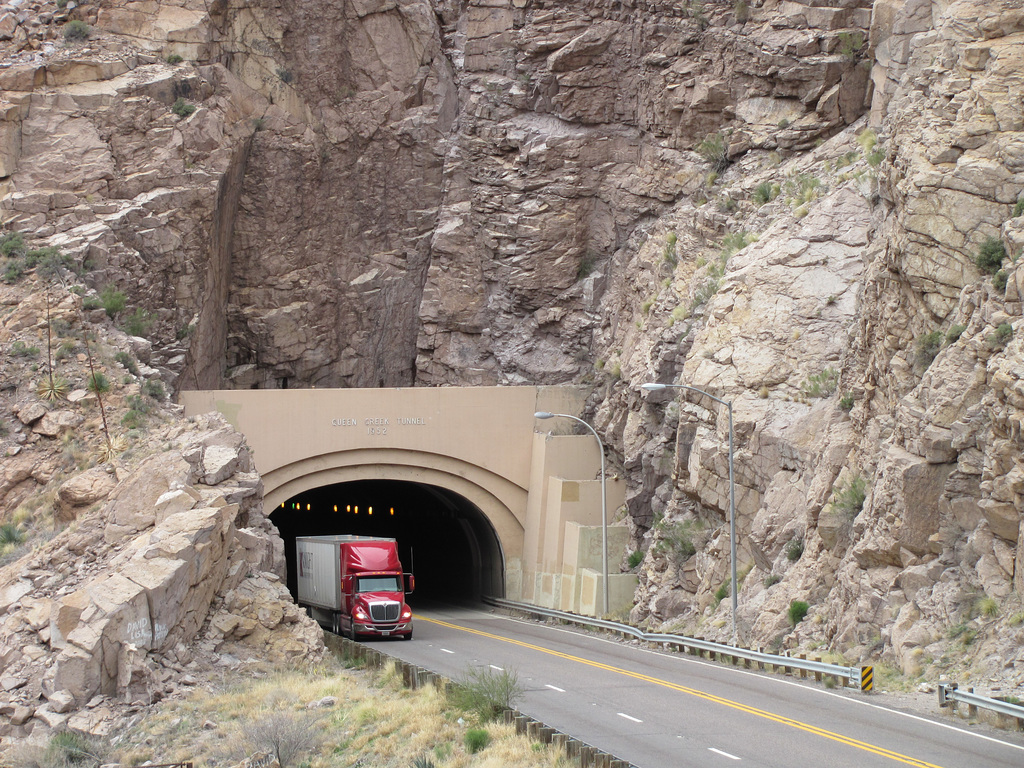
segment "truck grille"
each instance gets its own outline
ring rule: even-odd
[[[398,622],[401,605],[399,602],[391,601],[389,602],[374,602],[369,605],[371,619],[375,622]]]

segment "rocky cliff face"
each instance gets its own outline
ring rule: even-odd
[[[729,2],[355,0],[339,5],[216,2],[102,2],[84,5],[10,4],[1,17],[0,205],[4,222],[34,246],[55,246],[85,269],[88,287],[117,286],[150,315],[154,374],[173,387],[352,386],[590,383],[594,421],[617,454],[630,485],[628,516],[643,562],[634,620],[722,637],[730,635],[728,604],[714,598],[728,577],[728,432],[723,409],[694,393],[643,394],[644,381],[684,382],[734,402],[741,639],[764,644],[824,644],[855,658],[886,658],[909,672],[962,670],[1022,683],[1020,365],[1021,283],[1014,260],[1024,245],[1020,196],[1022,9],[1012,0],[776,0]],[[791,628],[786,614],[794,599],[809,603],[808,619]],[[63,40],[66,19],[88,23],[89,38]]]

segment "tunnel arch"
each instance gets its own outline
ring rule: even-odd
[[[323,522],[315,522],[304,532],[289,524],[282,525],[282,507],[299,499],[311,499],[327,493],[344,493],[346,489],[368,488],[370,483],[391,483],[406,496],[414,489],[421,494],[425,507],[444,507],[454,513],[455,520],[446,529],[452,549],[435,537],[434,548],[447,549],[448,561],[460,564],[461,580],[451,592],[462,598],[479,599],[482,595],[505,596],[505,568],[508,558],[521,558],[525,524],[511,510],[525,508],[526,490],[477,465],[427,452],[395,449],[359,449],[314,456],[287,464],[264,474],[264,509],[285,540],[291,581],[294,536],[330,533],[354,533],[394,536],[402,544],[402,535],[393,535],[393,531],[375,532],[360,525],[358,531],[335,529]],[[440,571],[432,548],[420,548],[416,569],[426,568],[425,577]],[[437,598],[442,591],[432,583],[417,576],[423,591]]]

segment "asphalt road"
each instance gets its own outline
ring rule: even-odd
[[[432,607],[415,612],[415,640],[376,643],[381,651],[457,680],[471,667],[514,669],[525,692],[517,708],[545,723],[642,768],[670,768],[732,766],[857,768],[907,765],[922,768],[1021,768],[1024,764],[1024,740],[1017,733],[977,732],[945,716],[923,717],[886,708],[883,694],[867,695],[850,691],[831,691],[818,684],[716,664],[682,654],[652,650],[563,627],[516,619],[485,608]]]

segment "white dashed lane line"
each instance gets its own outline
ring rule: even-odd
[[[443,648],[440,649],[440,650],[445,653],[451,654],[454,655],[455,653],[454,651]]]
[[[709,748],[709,751],[720,755],[733,760],[740,760],[741,758],[737,756],[728,753],[714,748]]]
[[[623,718],[636,723],[642,723],[643,721],[621,712],[617,715]]]
[[[555,686],[554,685],[546,684],[546,687],[557,692],[562,692],[564,694],[565,690]]]

